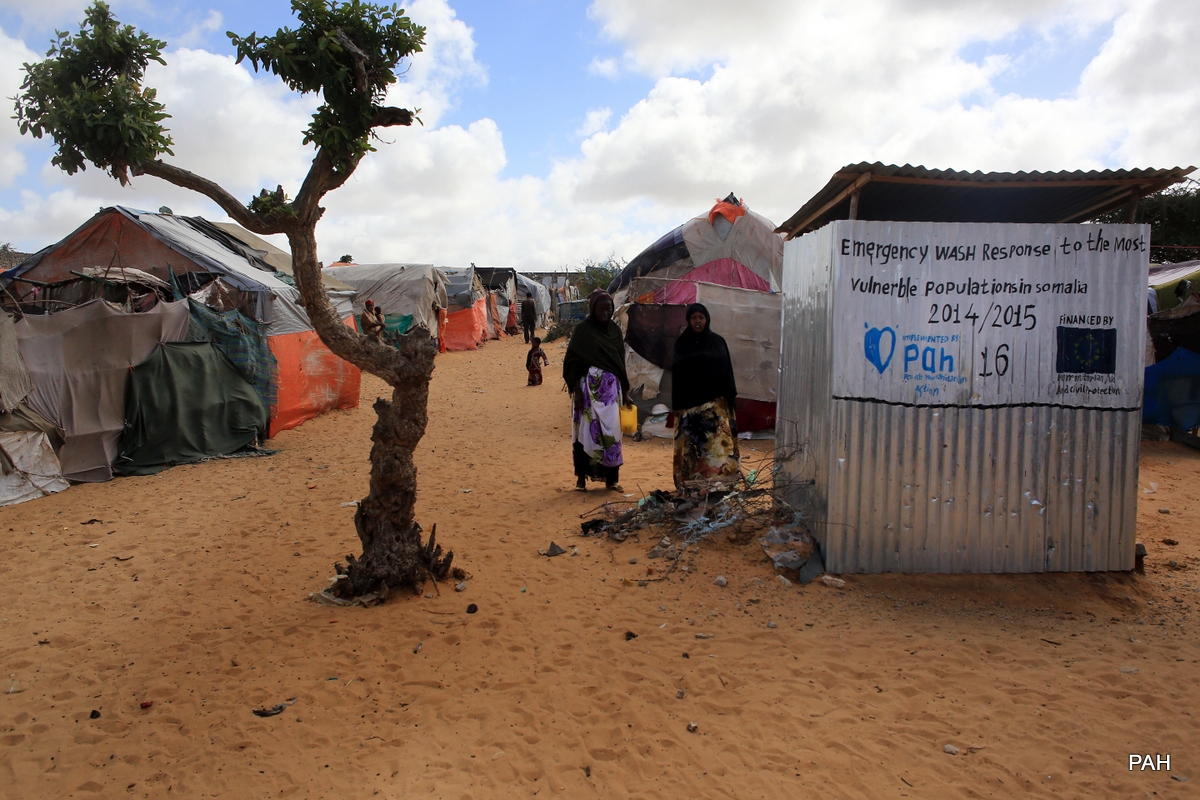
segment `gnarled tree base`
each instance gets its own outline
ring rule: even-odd
[[[376,536],[372,539],[373,547],[366,549],[360,559],[348,554],[345,565],[338,563],[334,569],[341,578],[330,588],[329,593],[341,598],[360,597],[375,593],[385,586],[389,590],[409,587],[416,593],[420,593],[427,579],[442,581],[449,577],[460,579],[466,576],[461,569],[452,567],[453,551],[444,552],[436,542],[436,524],[432,528],[428,541],[421,545],[421,526],[413,520],[410,530],[403,536]],[[361,537],[362,514],[361,507],[355,518]]]

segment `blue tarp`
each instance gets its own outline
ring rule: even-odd
[[[1186,431],[1200,426],[1200,355],[1179,346],[1172,354],[1165,359],[1145,369],[1145,383],[1143,413],[1143,423],[1171,426]]]

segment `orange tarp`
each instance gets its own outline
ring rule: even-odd
[[[360,370],[332,353],[320,340],[316,332],[311,330],[290,334],[268,337],[268,344],[278,363],[277,406],[273,411],[270,423],[269,436],[273,437],[281,431],[289,429],[332,409],[350,409],[358,406],[361,376]],[[353,327],[354,321],[352,315],[344,320],[347,325]]]
[[[504,330],[504,323],[500,318],[497,299],[495,294],[489,292],[488,297],[489,318],[491,322],[491,333],[490,338],[497,339],[506,338],[507,335]]]
[[[480,343],[489,337],[487,313],[484,298],[479,298],[471,308],[448,314],[444,335],[446,350],[476,350]]]

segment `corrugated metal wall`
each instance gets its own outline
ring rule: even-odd
[[[785,293],[777,435],[778,481],[792,484],[788,500],[803,512],[820,542],[829,572],[1017,572],[1130,570],[1134,564],[1140,413],[1136,411],[1069,408],[1036,405],[981,408],[907,405],[831,398],[833,320],[836,312],[832,291],[834,224],[790,242],[785,249],[783,289]]]

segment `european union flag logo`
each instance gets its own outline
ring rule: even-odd
[[[1116,328],[1084,328],[1060,326],[1057,329],[1057,346],[1056,373],[1067,373],[1116,374],[1117,332]]]

